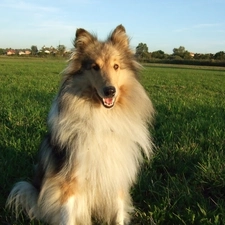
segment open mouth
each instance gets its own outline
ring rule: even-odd
[[[97,95],[99,100],[101,101],[102,105],[106,108],[112,108],[114,105],[116,97],[112,96],[113,97],[101,97],[98,93],[96,89],[96,95]]]
[[[112,97],[108,98],[102,98],[103,107],[104,105],[106,108],[110,108],[114,106],[115,98],[116,97]]]
[[[97,89],[95,89],[96,91],[96,93],[99,99],[102,103],[105,108],[112,108],[114,106],[116,98],[116,88],[113,86],[105,86],[104,88],[103,86],[102,93],[97,91]],[[102,96],[104,97],[101,97]]]

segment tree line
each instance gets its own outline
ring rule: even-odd
[[[220,51],[214,54],[210,53],[209,54],[193,53],[186,50],[184,46],[182,46],[173,49],[173,53],[171,54],[167,54],[163,51],[161,50],[150,52],[149,52],[147,44],[143,43],[139,43],[136,49],[135,55],[140,62],[158,62],[169,63],[190,64],[211,65],[218,65],[225,66],[225,53],[224,51]]]
[[[39,56],[65,56],[71,52],[70,50],[66,50],[66,49],[65,45],[58,45],[56,48],[52,46],[50,47],[43,46],[41,49],[38,49],[36,45],[32,45],[31,48],[22,49],[18,49],[6,48],[7,49],[0,48],[0,55],[22,55]]]
[[[173,54],[167,54],[161,50],[150,52],[146,43],[139,43],[136,48],[135,55],[137,59],[141,62],[154,63],[167,63],[182,64],[205,65],[212,65],[225,66],[225,51],[220,51],[214,54],[210,53],[206,54],[197,53],[193,53],[186,50],[184,46],[182,46],[173,49]],[[25,49],[17,49],[5,48],[7,49],[0,48],[0,55],[23,55],[23,54],[27,55],[44,57],[45,56],[68,56],[71,52],[71,50],[66,50],[66,47],[63,45],[59,45],[55,48],[56,47],[48,47],[44,46],[39,50],[36,45],[32,45],[31,48]]]

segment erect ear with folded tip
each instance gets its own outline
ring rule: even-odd
[[[76,36],[74,42],[74,47],[81,51],[85,49],[88,44],[93,43],[96,39],[97,38],[92,35],[87,31],[84,29],[80,28],[76,30]]]
[[[129,39],[126,33],[126,31],[123,25],[119,25],[119,27],[118,25],[112,33],[110,37],[109,35],[109,41],[110,39],[113,44],[117,44],[121,46],[122,47],[128,47],[129,43]]]

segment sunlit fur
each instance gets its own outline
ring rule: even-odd
[[[111,224],[129,224],[132,207],[132,203],[129,191],[136,178],[144,154],[149,158],[152,151],[152,146],[149,129],[154,111],[151,102],[144,89],[138,81],[137,76],[140,66],[135,60],[129,45],[129,40],[123,26],[119,25],[108,37],[105,42],[98,41],[97,37],[82,29],[77,30],[74,44],[75,50],[70,59],[68,66],[64,71],[60,89],[51,108],[48,119],[48,128],[49,132],[40,147],[39,161],[35,171],[35,176],[32,184],[25,181],[17,183],[12,190],[8,198],[7,205],[12,208],[18,213],[22,210],[26,212],[31,219],[35,218],[51,224],[70,225],[91,225],[93,219]],[[106,94],[104,87],[114,87],[115,93]],[[103,99],[110,105],[103,104]]]

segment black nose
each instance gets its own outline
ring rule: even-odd
[[[106,86],[108,87],[104,87],[103,90],[105,96],[108,97],[113,97],[114,96],[116,92],[116,88],[113,86]]]

